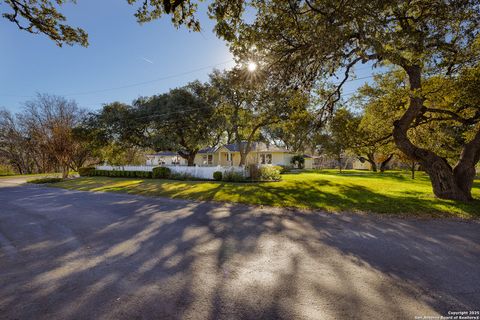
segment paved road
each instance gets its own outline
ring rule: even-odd
[[[418,316],[446,314],[450,310],[478,310],[480,305],[480,224],[476,222],[403,220],[354,215],[336,215],[173,200],[108,193],[77,192],[31,185],[16,185],[16,181],[0,180],[0,319],[413,319]]]

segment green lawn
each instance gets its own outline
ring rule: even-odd
[[[416,180],[411,180],[408,173],[398,172],[389,172],[384,174],[361,171],[347,171],[341,174],[333,170],[326,170],[317,172],[306,172],[295,174],[284,174],[282,182],[256,183],[240,183],[162,180],[148,179],[92,177],[80,178],[61,182],[51,185],[58,187],[77,190],[117,192],[154,196],[163,196],[175,198],[222,201],[264,205],[305,208],[318,208],[333,212],[343,211],[356,212],[372,212],[386,214],[396,214],[422,216],[453,216],[465,218],[480,218],[480,199],[469,204],[436,199],[432,193],[428,177],[418,172]],[[475,197],[480,198],[480,182],[477,178],[473,192]]]

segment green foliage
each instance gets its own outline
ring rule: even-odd
[[[135,150],[175,150],[192,165],[196,153],[203,148],[217,143],[223,129],[219,127],[221,122],[217,109],[216,95],[212,93],[210,85],[195,81],[182,87],[173,89],[166,93],[137,99],[132,106],[117,102],[105,105],[101,111],[89,120],[89,127],[96,132],[96,140],[104,142],[101,158],[112,165],[135,164],[138,158]],[[139,161],[144,162],[145,158]]]
[[[319,148],[321,152],[334,157],[337,159],[339,168],[341,169],[343,156],[348,150],[354,146],[355,142],[355,135],[360,119],[351,112],[345,108],[341,108],[336,110],[332,118],[329,120],[328,125],[323,133],[319,138]]]
[[[153,169],[153,178],[160,179],[168,179],[171,175],[172,174],[170,169],[166,167],[156,167],[154,168]]]
[[[262,132],[269,140],[276,141],[280,141],[292,152],[304,153],[310,149],[314,149],[313,143],[316,131],[316,125],[318,125],[314,109],[314,104],[313,100],[310,104],[304,103],[300,103],[294,104],[288,118],[283,120],[284,121],[274,123],[266,127]]]
[[[215,171],[213,174],[213,176],[214,180],[221,181],[223,176],[222,172],[220,171]]]
[[[13,175],[15,174],[14,170],[8,165],[4,165],[0,164],[0,176],[4,176]]]
[[[188,181],[199,180],[201,179],[196,178],[190,174],[186,172],[182,173],[178,173],[174,172],[175,173],[171,173],[170,178],[170,179],[177,180]]]
[[[254,165],[250,165],[248,168],[250,175],[250,180],[255,181],[278,181],[282,180],[280,175],[283,168],[282,166],[273,166],[269,165],[263,166]]]
[[[305,160],[303,155],[294,155],[291,160],[291,164],[293,165],[297,165],[299,169],[300,168],[304,168],[304,166]]]
[[[259,168],[260,173],[259,177],[261,181],[280,181],[281,179],[280,171],[277,167],[273,166],[263,166]]]
[[[200,31],[200,22],[196,19],[195,14],[197,10],[197,4],[192,0],[176,0],[178,1],[151,0],[146,2],[139,0],[128,0],[128,4],[135,5],[138,1],[140,4],[135,14],[136,19],[140,23],[150,22],[151,21],[159,18],[165,15],[170,15],[171,21],[176,28],[184,24],[188,28],[194,31]]]
[[[113,170],[94,170],[91,172],[91,176],[97,176],[112,177],[133,178],[138,178],[145,179],[152,178],[152,172],[144,171],[133,171]]]
[[[291,90],[279,90],[275,85],[275,80],[269,77],[259,75],[250,77],[246,76],[244,70],[238,67],[228,71],[215,71],[210,75],[210,79],[212,90],[217,98],[219,106],[218,111],[223,118],[224,128],[231,140],[237,142],[244,141],[239,150],[242,155],[246,155],[251,151],[248,147],[253,141],[260,140],[262,136],[262,131],[268,127],[287,121],[292,114],[300,110],[304,110],[308,102],[308,97],[299,91]],[[243,156],[240,161],[245,161],[246,156]],[[241,166],[246,163],[240,163]]]
[[[27,181],[29,183],[38,184],[42,184],[57,183],[62,181],[65,179],[52,177],[48,177],[46,178],[40,178]]]
[[[276,165],[278,166],[274,166],[278,171],[279,169],[280,174],[284,174],[290,172],[292,168],[292,166],[284,165]]]
[[[95,170],[95,167],[82,167],[78,169],[78,172],[80,176],[92,176]]]
[[[16,24],[19,29],[35,34],[40,33],[47,35],[51,40],[55,41],[58,46],[65,44],[70,45],[77,43],[83,46],[88,46],[88,35],[83,29],[72,27],[62,22],[66,21],[66,17],[58,11],[56,7],[64,4],[68,0],[31,0],[27,1],[13,0],[2,1],[6,6],[10,6],[11,12],[2,13],[3,17]]]
[[[232,170],[228,170],[224,172],[223,177],[223,181],[238,182],[246,181],[244,175],[238,172]]]
[[[216,32],[231,43],[231,49],[237,56],[244,57],[254,56],[268,67],[268,75],[278,80],[278,87],[290,88],[319,89],[314,93],[323,100],[318,115],[325,119],[334,112],[342,98],[342,86],[353,74],[356,65],[369,63],[374,67],[393,65],[402,69],[407,75],[408,105],[401,112],[391,133],[396,146],[408,156],[419,160],[430,176],[435,195],[439,197],[467,201],[471,198],[470,192],[475,165],[478,161],[480,149],[479,112],[471,113],[471,107],[479,104],[463,103],[461,99],[445,100],[448,108],[436,104],[430,105],[426,95],[432,93],[423,83],[433,75],[447,74],[454,77],[478,63],[480,43],[480,8],[477,1],[430,0],[404,1],[359,0],[346,3],[340,0],[326,1],[306,1],[258,0],[235,2],[229,5],[227,1],[216,0],[211,6],[217,20]],[[462,148],[460,159],[454,168],[443,161],[443,157],[434,150],[420,147],[421,139],[429,134],[416,137],[419,142],[415,142],[410,129],[420,124],[433,121],[444,121],[444,130],[456,130],[452,123],[460,123],[463,131],[476,126],[472,139],[459,144]],[[351,147],[349,139],[332,139],[326,135],[322,147],[337,157],[340,166],[342,154]],[[253,6],[254,18],[240,14],[246,6]],[[342,78],[334,84],[330,79]]]

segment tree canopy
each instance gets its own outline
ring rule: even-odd
[[[352,74],[355,65],[368,62],[379,64],[387,63],[401,68],[407,74],[408,106],[393,125],[392,136],[397,147],[408,156],[418,160],[430,177],[435,195],[442,198],[465,200],[471,199],[471,189],[475,173],[475,166],[480,157],[480,130],[476,129],[475,135],[463,144],[458,163],[453,167],[440,155],[415,143],[408,134],[409,130],[429,114],[439,117],[447,117],[465,126],[478,125],[480,115],[476,113],[466,118],[462,115],[465,105],[452,110],[444,106],[432,107],[426,103],[424,80],[435,74],[446,74],[456,78],[466,68],[474,67],[479,61],[480,6],[477,1],[467,0],[402,1],[364,0],[350,2],[338,1],[258,1],[248,2],[255,10],[255,18],[248,20],[237,14],[238,8],[234,5],[226,5],[222,15],[215,16],[219,21],[217,32],[229,41],[234,52],[241,58],[254,54],[266,66],[282,86],[311,88],[320,82],[326,82],[337,75],[341,78],[325,101],[324,106],[330,113],[340,99],[342,86]],[[216,1],[213,6],[218,8],[220,1]]]

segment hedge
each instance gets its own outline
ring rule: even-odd
[[[113,170],[94,170],[90,172],[89,176],[101,176],[108,177],[139,178],[152,178],[152,172],[144,171],[133,171]]]
[[[214,180],[221,181],[223,176],[222,172],[220,171],[215,171],[213,174],[213,176]]]
[[[83,177],[84,176],[92,176],[93,172],[95,171],[95,167],[82,167],[78,169],[78,171],[79,175]]]
[[[154,169],[153,167],[152,174],[153,178],[165,179],[170,177],[171,175],[171,171],[169,168],[165,167],[155,167]]]

